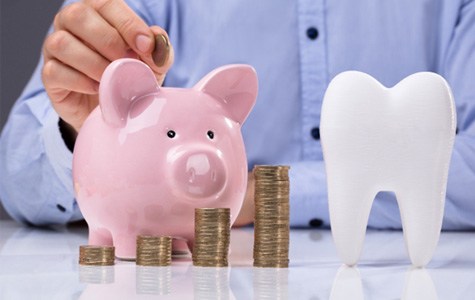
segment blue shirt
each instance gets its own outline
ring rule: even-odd
[[[175,50],[175,62],[164,81],[167,86],[190,87],[213,68],[229,63],[246,63],[254,66],[259,76],[259,94],[256,106],[243,127],[243,132],[250,168],[255,164],[289,164],[291,168],[291,225],[298,226],[322,223],[329,226],[329,218],[324,167],[318,129],[321,115],[322,98],[329,81],[341,71],[357,70],[369,73],[387,86],[392,86],[408,75],[421,71],[437,72],[447,79],[454,92],[458,117],[458,130],[449,175],[443,228],[448,229],[475,228],[475,81],[475,1],[469,0],[359,0],[307,0],[293,1],[251,0],[219,1],[199,0],[190,1],[128,0],[129,5],[149,24],[156,24],[166,29]],[[1,136],[0,149],[0,196],[7,211],[17,220],[34,224],[63,223],[82,218],[74,198],[71,175],[72,155],[62,141],[58,128],[58,116],[52,108],[40,78],[41,61],[30,82],[14,107]],[[368,226],[380,228],[402,228],[395,197],[389,193],[380,193],[374,203]]]

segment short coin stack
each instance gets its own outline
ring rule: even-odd
[[[192,257],[194,265],[204,267],[223,267],[228,266],[228,255],[230,239],[230,208],[197,208],[195,211],[195,239]]]
[[[172,238],[168,236],[145,236],[140,235],[137,236],[136,253],[136,264],[143,266],[168,266],[171,264],[172,246]]]
[[[107,266],[114,265],[115,257],[115,248],[111,246],[98,246],[84,245],[80,246],[79,257],[79,265],[96,266]]]
[[[254,266],[257,267],[265,267],[284,268],[288,267],[289,261],[289,188],[288,166],[261,166],[254,166],[255,186],[255,197]]]

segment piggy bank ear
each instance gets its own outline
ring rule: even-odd
[[[210,95],[216,98],[223,103],[226,110],[236,122],[242,125],[246,119],[254,105],[257,97],[258,83],[256,72],[250,65],[228,65],[216,69],[211,72],[196,84],[194,88]]]
[[[102,76],[99,89],[99,102],[103,117],[106,123],[115,127],[124,127],[126,123],[127,117],[131,106],[134,101],[145,95],[158,92],[159,88],[158,84],[154,75],[150,68],[145,64],[139,60],[126,58],[117,60],[113,62],[107,67]]]

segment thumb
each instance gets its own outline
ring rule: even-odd
[[[151,56],[143,57],[142,55],[141,59],[152,69],[156,76],[158,83],[162,86],[166,74],[172,65],[174,60],[174,52],[173,47],[165,30],[160,27],[156,26],[149,27],[153,33],[155,42],[154,50],[152,52]]]

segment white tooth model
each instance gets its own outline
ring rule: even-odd
[[[414,74],[404,79],[392,88],[386,88],[368,74],[354,71],[350,71],[339,74],[332,80],[324,96],[320,128],[323,151],[327,176],[329,208],[332,233],[338,253],[344,263],[350,266],[355,265],[359,259],[366,231],[370,211],[375,195],[380,191],[391,191],[396,194],[401,216],[406,246],[413,265],[424,266],[430,261],[438,241],[442,225],[448,172],[456,128],[456,114],[452,94],[448,83],[440,76],[434,73],[424,72]]]

